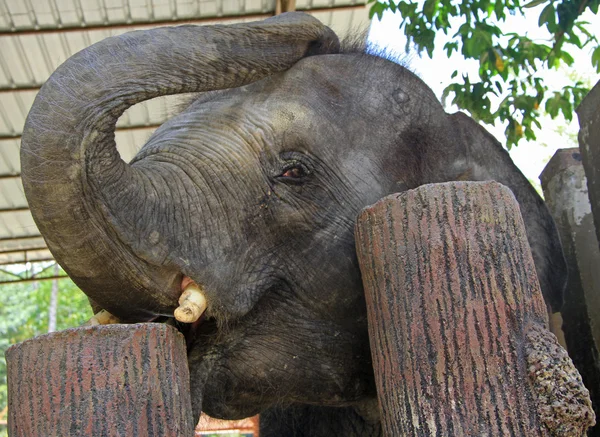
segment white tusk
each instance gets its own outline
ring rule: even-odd
[[[175,310],[174,315],[177,320],[184,323],[192,323],[198,320],[207,308],[207,302],[202,290],[198,285],[191,283],[185,289],[179,299],[180,306]]]
[[[107,311],[105,310],[101,310],[97,313],[81,326],[94,326],[101,325],[116,324],[121,323],[119,319]]]

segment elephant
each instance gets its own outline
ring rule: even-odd
[[[193,411],[230,420],[261,414],[262,436],[378,436],[381,431],[367,329],[366,309],[353,232],[357,213],[382,197],[430,183],[459,180],[495,180],[511,188],[520,205],[543,294],[550,309],[560,309],[567,271],[555,225],[543,202],[497,140],[465,113],[447,114],[432,91],[410,70],[388,59],[345,46],[331,30],[309,15],[295,11],[257,22],[231,25],[167,27],[137,31],[106,39],[79,52],[59,67],[42,87],[26,120],[21,148],[22,180],[32,214],[54,257],[92,301],[127,323],[170,320],[186,283],[200,284],[208,307],[199,322],[179,325],[187,340]],[[114,140],[115,121],[128,107],[153,97],[179,93],[197,93],[186,108],[159,127],[129,164],[120,159]]]

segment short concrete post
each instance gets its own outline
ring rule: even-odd
[[[597,353],[600,342],[600,251],[588,195],[588,186],[580,152],[577,148],[559,149],[549,162],[540,177],[547,205],[557,225],[567,262],[569,280],[561,313],[563,322],[562,328],[569,354],[580,373],[586,386],[589,390],[596,413],[600,413],[600,358]],[[600,427],[595,426],[591,435],[600,435]]]
[[[366,294],[372,355],[385,435],[414,437],[451,436],[582,436],[595,419],[588,393],[568,356],[546,327],[547,315],[517,202],[509,189],[497,183],[456,182],[428,185],[383,199],[360,214],[356,230],[357,251]]]
[[[194,422],[192,417],[185,343],[183,336],[172,327],[162,324],[139,324],[135,325],[110,325],[76,328],[37,337],[11,347],[6,353],[8,372],[8,428],[10,437],[30,437],[34,436],[55,437],[118,437],[133,436],[156,437],[192,437],[194,433]]]
[[[598,82],[584,99],[576,111],[578,115],[580,128],[579,135],[579,146],[582,154],[584,167],[588,182],[589,194],[591,206],[595,219],[595,223],[597,239],[600,241],[600,82]]]

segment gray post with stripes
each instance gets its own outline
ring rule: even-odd
[[[194,423],[192,415],[185,343],[183,336],[172,327],[162,324],[149,323],[132,325],[119,324],[76,328],[40,336],[11,347],[6,353],[8,372],[8,429],[10,437],[93,437],[100,436],[193,437]]]
[[[455,182],[428,185],[383,199],[360,214],[356,228],[356,245],[366,296],[372,356],[385,436],[420,436],[582,436],[595,419],[588,393],[566,352],[547,329],[547,315],[517,202],[509,189],[495,182]]]

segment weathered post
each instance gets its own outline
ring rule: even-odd
[[[546,327],[547,316],[517,203],[509,189],[497,183],[456,182],[430,185],[386,198],[361,212],[357,225],[357,249],[366,293],[372,354],[384,428],[387,436],[582,436],[595,419],[588,393],[566,353]]]
[[[6,353],[8,372],[8,429],[10,437],[29,437],[34,436],[55,437],[129,436],[182,437],[194,435],[185,342],[182,335],[169,325],[153,324],[124,325],[118,324],[76,328],[37,337],[11,347]]]
[[[578,148],[558,149],[540,176],[547,205],[557,225],[564,251],[568,269],[568,283],[561,312],[563,322],[562,327],[568,352],[581,375],[586,386],[589,390],[596,414],[600,412],[600,358],[598,352],[600,341],[600,252],[592,213],[588,196],[588,188],[581,155]],[[596,425],[589,435],[600,436],[600,427]]]
[[[580,127],[578,138],[579,144],[583,159],[583,163],[588,181],[589,195],[591,206],[594,216],[597,238],[600,243],[600,82],[598,82],[584,99],[576,111],[578,115]]]

